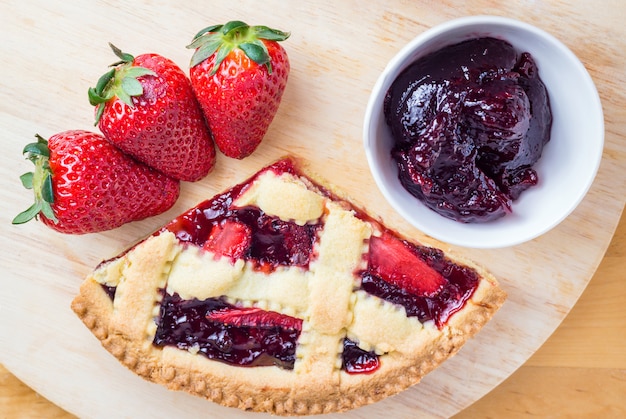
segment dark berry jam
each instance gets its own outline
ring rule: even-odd
[[[103,289],[112,301],[114,300],[117,287],[113,286],[110,286],[103,284],[101,285]]]
[[[343,345],[342,358],[342,369],[350,374],[370,373],[376,371],[380,365],[379,356],[372,351],[366,351],[358,347],[357,343],[345,337]]]
[[[156,346],[172,345],[185,350],[193,348],[208,358],[239,366],[278,366],[285,369],[293,369],[297,340],[300,334],[300,320],[273,312],[264,312],[270,314],[253,316],[246,312],[246,318],[243,322],[240,316],[238,321],[228,322],[223,315],[214,315],[226,311],[235,313],[241,309],[229,304],[220,298],[183,300],[177,295],[164,294],[157,323],[157,329],[153,342]],[[273,325],[268,324],[267,317],[288,317],[288,320],[275,320]],[[289,324],[295,327],[285,327]]]
[[[382,278],[379,272],[374,273],[370,268],[361,273],[361,289],[373,295],[395,304],[403,305],[409,317],[416,316],[421,323],[432,320],[438,328],[443,327],[451,316],[462,308],[477,288],[480,278],[476,271],[468,267],[457,265],[448,259],[441,250],[423,246],[414,246],[404,241],[405,245],[412,247],[413,253],[429,266],[439,273],[445,280],[436,293],[432,294],[419,294],[397,284],[390,283]]]
[[[276,217],[268,215],[258,208],[252,206],[239,208],[232,205],[243,188],[241,185],[202,203],[181,215],[163,228],[175,234],[179,241],[203,247],[215,229],[228,222],[241,224],[248,227],[244,230],[249,233],[249,237],[243,237],[231,238],[240,242],[249,241],[240,257],[246,260],[253,262],[256,268],[268,272],[279,266],[299,266],[307,269],[312,256],[312,249],[322,224],[313,224],[299,225],[293,222],[283,221]],[[241,229],[237,229],[238,233],[243,234]]]
[[[461,222],[485,222],[499,218],[511,211],[511,204],[525,190],[538,182],[537,173],[532,167],[540,157],[545,144],[549,141],[552,119],[548,95],[532,57],[527,53],[519,53],[507,42],[492,38],[479,38],[446,47],[417,60],[399,75],[388,91],[385,99],[384,114],[395,142],[391,153],[399,168],[399,178],[405,189],[433,210],[446,217]]]

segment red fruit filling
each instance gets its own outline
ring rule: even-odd
[[[342,357],[342,369],[350,374],[369,373],[376,371],[380,365],[379,357],[372,351],[366,351],[358,347],[356,342],[346,338],[344,339]]]
[[[117,286],[110,286],[103,284],[101,286],[112,301],[114,300]]]
[[[157,320],[157,330],[153,343],[158,346],[172,345],[185,350],[197,348],[198,352],[209,358],[240,366],[278,366],[285,369],[293,369],[297,343],[302,327],[302,320],[286,315],[253,307],[249,308],[236,307],[219,298],[183,300],[177,294],[171,295],[165,293],[160,310],[160,314]],[[342,356],[342,369],[351,374],[374,372],[381,364],[376,353],[361,350],[355,342],[345,338]]]
[[[185,350],[195,347],[205,356],[231,364],[245,366],[268,366],[275,365],[285,369],[292,369],[295,361],[295,351],[302,326],[302,319],[256,308],[240,308],[229,304],[219,298],[210,298],[206,300],[183,300],[177,294],[171,295],[165,293],[157,322],[157,330],[153,343],[158,346],[172,345]],[[343,345],[342,360],[342,369],[351,374],[375,372],[380,365],[379,357],[373,352],[364,351],[353,341],[346,338]],[[112,301],[115,296],[116,287],[101,285]]]
[[[180,241],[194,244],[221,255],[253,262],[255,268],[269,273],[279,266],[297,266],[308,268],[312,255],[312,248],[322,224],[308,224],[303,226],[268,215],[255,206],[239,208],[233,206],[233,202],[243,188],[239,186],[202,203],[173,220],[163,229],[173,232]]]
[[[543,146],[549,141],[552,119],[548,95],[532,57],[527,53],[520,54],[507,42],[491,38],[481,38],[467,41],[441,49],[418,60],[401,73],[387,92],[384,107],[385,116],[395,142],[392,155],[398,165],[400,181],[406,189],[431,209],[448,218],[463,222],[484,222],[502,217],[511,210],[511,203],[526,189],[538,182],[537,173],[531,168],[542,154]]]
[[[420,322],[433,320],[438,328],[443,327],[451,315],[461,309],[472,295],[478,285],[480,277],[476,271],[468,267],[458,265],[447,259],[441,250],[423,246],[418,246],[396,238],[389,233],[385,233],[379,238],[373,236],[370,240],[370,248],[368,258],[368,268],[361,273],[361,289],[375,296],[404,307],[408,316],[416,316]]]
[[[183,300],[177,295],[164,294],[157,323],[157,329],[153,342],[156,346],[172,345],[185,350],[193,348],[206,357],[239,366],[270,366],[274,365],[287,369],[293,369],[297,340],[300,334],[302,321],[279,313],[253,309],[239,308],[230,304],[219,298]]]

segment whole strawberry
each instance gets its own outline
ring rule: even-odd
[[[20,224],[38,217],[43,223],[60,232],[74,234],[83,234],[113,229],[131,221],[138,220],[164,212],[174,204],[179,194],[179,181],[141,163],[126,155],[107,141],[102,135],[82,130],[71,130],[52,135],[48,141],[37,135],[37,141],[24,147],[24,154],[35,164],[35,171],[20,176],[25,188],[34,189],[35,203],[13,220],[13,224]]]
[[[251,26],[239,21],[231,21],[224,25],[211,26],[200,31],[188,47],[196,50],[191,60],[190,77],[192,85],[211,129],[216,145],[226,155],[233,158],[241,159],[251,154],[261,142],[278,109],[287,81],[290,68],[287,53],[277,42],[288,38],[290,34],[263,26]]]
[[[214,166],[216,155],[210,132],[186,74],[171,60],[156,54],[145,54],[134,57],[109,44],[120,60],[112,65],[112,69],[102,76],[95,87],[89,89],[89,100],[96,108],[96,123],[106,138],[126,153],[173,178],[186,181],[196,181],[206,176]]]

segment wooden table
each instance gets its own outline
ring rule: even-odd
[[[606,139],[602,165],[595,183],[578,209],[556,229],[532,242],[510,249],[488,251],[454,249],[496,270],[511,297],[490,327],[470,343],[474,352],[462,352],[427,379],[428,383],[455,389],[465,386],[453,368],[474,368],[488,383],[489,394],[459,413],[458,417],[575,415],[589,417],[626,417],[626,287],[622,284],[626,262],[626,222],[622,214],[626,195],[626,57],[626,4],[618,0],[602,2],[516,1],[504,2],[487,0],[474,2],[396,1],[364,5],[348,1],[291,2],[260,7],[257,2],[211,2],[197,10],[175,1],[91,2],[21,0],[0,4],[0,32],[5,40],[0,47],[0,124],[2,128],[0,186],[2,245],[0,252],[3,293],[0,297],[0,361],[22,379],[68,409],[85,412],[91,400],[82,401],[78,391],[69,394],[53,384],[82,371],[70,371],[92,358],[112,368],[110,374],[123,374],[118,367],[81,327],[66,307],[81,278],[96,263],[198,201],[218,191],[288,151],[307,157],[320,174],[346,173],[345,162],[350,161],[349,175],[332,180],[405,234],[421,236],[392,212],[372,183],[360,144],[362,116],[370,89],[385,64],[408,40],[431,26],[455,17],[489,13],[521,19],[547,30],[563,41],[584,63],[598,87],[605,111]],[[29,167],[18,158],[22,146],[36,131],[45,136],[69,128],[92,129],[92,111],[86,101],[86,91],[113,59],[105,44],[110,41],[131,53],[160,52],[184,66],[190,56],[184,45],[200,27],[237,18],[293,31],[288,44],[293,70],[283,104],[267,141],[254,156],[241,163],[219,158],[217,171],[203,182],[183,185],[183,194],[173,210],[163,215],[90,237],[64,237],[36,223],[18,228],[9,225],[13,215],[27,206],[27,194],[20,190],[17,177]],[[35,393],[3,367],[0,371],[0,418],[70,416]],[[479,367],[494,360],[472,355],[478,348],[508,361],[502,383],[496,386],[500,373],[493,366],[488,375]],[[60,345],[68,345],[80,362],[72,366],[46,364],[42,351],[48,351],[52,360],[75,360],[54,350]],[[544,275],[555,303],[541,299]],[[54,341],[67,330],[76,343]],[[414,410],[401,405],[401,417],[413,417]],[[97,380],[81,387],[85,391],[101,384]],[[453,396],[445,411],[455,411]],[[46,324],[49,316],[64,323]],[[423,394],[424,385],[409,394]],[[507,359],[501,345],[512,351]],[[523,323],[528,318],[536,333]],[[30,329],[21,327],[22,315]],[[509,337],[508,331],[524,332]]]

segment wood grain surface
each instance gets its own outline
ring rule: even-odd
[[[529,243],[500,250],[451,249],[486,266],[499,278],[511,297],[493,321],[454,358],[427,377],[421,384],[393,398],[346,414],[341,417],[431,417],[545,416],[623,416],[626,366],[624,273],[624,221],[605,255],[624,207],[626,192],[626,118],[625,69],[626,33],[623,26],[626,5],[614,0],[599,3],[546,1],[525,2],[397,1],[366,5],[351,1],[289,2],[206,2],[194,6],[172,1],[19,1],[0,3],[0,20],[2,65],[0,71],[1,177],[2,227],[0,322],[0,386],[0,417],[66,416],[97,417],[154,415],[244,417],[249,415],[151,385],[130,374],[105,352],[68,308],[84,275],[97,264],[192,205],[238,181],[287,152],[306,158],[313,169],[405,234],[448,248],[414,230],[389,208],[370,176],[361,144],[362,118],[370,89],[388,60],[408,41],[427,28],[452,18],[478,14],[495,14],[522,19],[548,31],[565,43],[585,64],[598,88],[604,107],[606,129],[605,148],[597,178],[581,206],[556,229]],[[46,136],[65,129],[94,129],[86,91],[113,60],[107,45],[109,40],[130,53],[155,52],[168,56],[184,68],[191,54],[183,47],[201,27],[234,19],[265,24],[293,32],[286,45],[293,68],[281,108],[262,147],[244,162],[219,157],[215,172],[201,182],[184,184],[178,204],[165,214],[99,234],[79,236],[60,235],[37,223],[17,227],[9,225],[12,216],[29,205],[30,196],[22,190],[17,177],[30,168],[20,157],[22,147],[36,132]],[[49,404],[29,388],[55,403]]]

